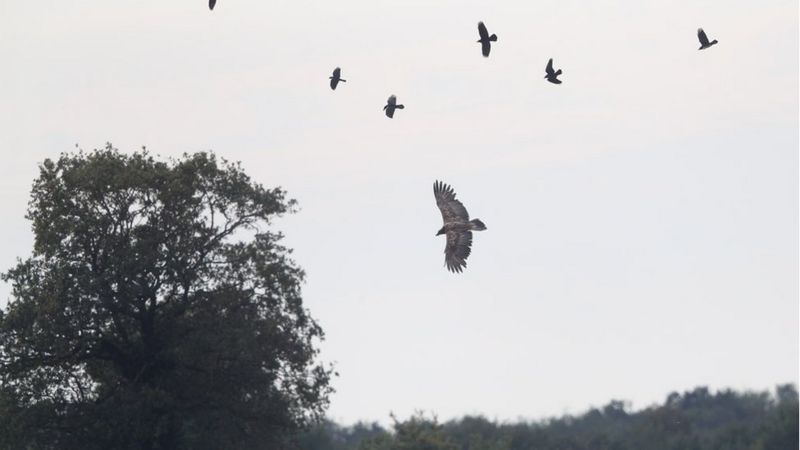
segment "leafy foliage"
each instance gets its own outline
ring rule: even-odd
[[[348,428],[328,425],[322,434],[328,434],[333,442],[345,442],[338,436],[349,436],[351,445],[317,446],[318,441],[304,440],[299,448],[306,450],[334,449],[341,450],[449,449],[466,450],[634,450],[643,448],[657,450],[785,450],[798,448],[798,395],[794,385],[778,386],[775,394],[726,391],[711,394],[707,388],[701,387],[683,394],[671,393],[663,405],[655,406],[636,412],[630,412],[624,402],[612,401],[602,408],[591,410],[577,417],[567,416],[536,423],[497,423],[482,417],[467,417],[441,424],[417,414],[404,422],[395,421],[392,432],[373,425],[370,429],[371,437],[352,439],[364,425]],[[318,428],[310,433],[323,431]]]
[[[217,160],[213,154],[200,153],[161,163],[144,151],[125,156],[111,146],[88,153],[64,154],[56,161],[45,160],[35,181],[28,212],[35,235],[34,253],[2,277],[13,284],[13,298],[0,317],[0,419],[0,444],[7,448],[156,449],[270,448],[283,435],[320,418],[329,400],[331,370],[315,362],[317,342],[324,334],[304,308],[300,294],[303,272],[289,258],[290,251],[279,244],[282,235],[268,230],[271,218],[292,210],[294,204],[281,189],[266,189],[250,180],[238,165]]]
[[[387,433],[381,434],[372,439],[362,442],[358,449],[363,450],[457,450],[456,446],[443,431],[443,427],[438,423],[437,418],[428,419],[420,412],[405,421],[400,423],[393,415],[394,431],[391,435]]]

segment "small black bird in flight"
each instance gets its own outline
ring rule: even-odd
[[[396,109],[404,109],[404,104],[397,104],[396,95],[391,95],[388,99],[386,104],[383,108],[387,117],[392,118]]]
[[[491,42],[496,42],[497,38],[496,34],[489,35],[486,27],[483,22],[479,22],[478,27],[479,35],[480,39],[477,42],[481,43],[482,49],[482,53],[484,57],[488,57],[490,53],[491,47]]]
[[[214,9],[216,2],[216,0],[209,0],[209,9],[212,10]]]
[[[328,78],[332,81],[330,81],[330,86],[332,90],[335,90],[339,82],[346,82],[346,80],[340,77],[341,73],[341,69],[338,67],[336,68],[335,68],[331,77]]]
[[[706,34],[703,30],[702,28],[698,28],[697,32],[697,36],[701,44],[701,47],[697,50],[700,50],[708,48],[718,43],[716,39],[710,42],[709,42],[708,38]]]
[[[466,265],[466,259],[471,254],[472,230],[479,231],[486,230],[484,223],[478,219],[469,220],[469,215],[466,209],[460,201],[455,199],[456,194],[451,186],[435,180],[434,187],[434,193],[437,205],[442,215],[443,225],[436,235],[446,234],[445,265],[450,272],[462,272]]]
[[[556,71],[553,70],[553,60],[554,59],[550,58],[546,67],[546,75],[544,78],[550,82],[556,84],[560,84],[563,82],[556,77],[562,74],[562,70],[560,69]]]

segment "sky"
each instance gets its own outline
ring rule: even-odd
[[[300,212],[275,221],[307,275],[303,301],[326,332],[321,358],[337,368],[329,416],[346,424],[427,410],[445,419],[473,413],[504,421],[581,412],[615,398],[639,408],[664,400],[669,393],[704,385],[711,388],[766,389],[798,379],[798,9],[796,0],[557,1],[219,0],[213,13],[205,0],[113,2],[93,0],[23,2],[0,0],[0,201],[1,269],[31,253],[33,237],[25,212],[38,163],[68,150],[101,148],[107,141],[127,153],[145,147],[163,157],[208,150],[242,164],[247,173],[266,186],[281,186],[300,203]],[[471,214],[489,227],[476,235],[465,273],[452,275],[443,266],[444,237],[434,237],[442,222],[431,191],[435,179],[451,184]],[[477,21],[499,36],[488,59],[480,56]],[[543,69],[550,57],[563,72],[561,86],[545,82]],[[392,93],[407,107],[390,120],[380,110]],[[339,65],[347,82],[331,92],[327,77]],[[697,27],[720,44],[698,52]],[[0,306],[9,301],[10,287],[0,282]]]

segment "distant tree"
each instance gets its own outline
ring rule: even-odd
[[[776,387],[777,404],[774,410],[772,420],[767,421],[764,425],[763,430],[763,450],[776,450],[800,448],[800,437],[798,431],[798,422],[800,418],[798,406],[798,393],[794,386],[789,384]]]
[[[303,450],[345,450],[358,448],[361,443],[369,440],[373,440],[388,434],[386,430],[376,423],[367,424],[363,423],[358,423],[350,427],[343,427],[327,419],[298,434],[287,448]]]
[[[362,442],[358,449],[362,450],[458,450],[458,448],[443,431],[443,427],[438,422],[436,417],[429,419],[420,411],[407,420],[402,422],[392,415],[394,433],[380,435],[375,438]]]
[[[459,449],[504,450],[509,449],[511,444],[511,436],[503,436],[502,429],[492,422],[481,416],[466,416],[459,420],[449,422],[444,424],[444,432],[449,436]]]
[[[776,387],[776,391],[775,395],[779,406],[782,405],[793,405],[798,403],[798,393],[794,385],[790,384],[784,384]]]
[[[27,218],[32,221],[35,240],[32,256],[5,273],[3,279],[12,283],[12,299],[0,317],[0,441],[5,448],[79,449],[179,449],[274,448],[283,435],[320,418],[329,400],[331,369],[316,362],[316,344],[324,333],[304,308],[299,290],[304,274],[289,257],[290,250],[278,244],[282,236],[268,229],[271,219],[294,208],[281,189],[266,189],[250,180],[239,165],[217,160],[212,153],[199,153],[166,162],[157,161],[145,151],[124,155],[109,144],[106,149],[62,155],[55,161],[45,160],[33,185]]]

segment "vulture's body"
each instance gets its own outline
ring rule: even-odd
[[[434,184],[434,194],[437,205],[442,215],[443,225],[436,235],[446,234],[445,265],[450,272],[462,272],[466,265],[466,259],[471,254],[472,236],[472,231],[481,231],[487,229],[481,220],[477,219],[470,220],[468,212],[461,202],[455,198],[455,193],[452,187],[437,180]]]

